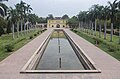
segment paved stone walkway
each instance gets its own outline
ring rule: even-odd
[[[97,77],[92,79],[96,79],[120,79],[120,61],[116,60],[116,59],[109,55],[105,52],[95,46],[87,41],[80,37],[74,33],[68,30],[65,31],[69,34],[70,34],[70,35],[74,40],[85,52],[94,62],[98,68],[100,68],[102,73],[94,74],[90,74],[93,75],[94,78],[94,75]],[[89,79],[91,79],[91,78],[92,77],[88,78]]]
[[[80,37],[74,33],[67,29],[63,29],[67,32],[66,33],[70,34],[70,37],[74,39],[74,40],[85,52],[96,64],[98,68],[99,67],[101,69],[102,73],[91,73],[78,74],[80,73],[73,74],[75,73],[67,74],[36,74],[20,74],[20,71],[25,64],[26,64],[29,59],[33,54],[35,51],[43,41],[46,37],[47,36],[52,32],[52,29],[49,29],[42,34],[36,38],[32,41],[27,44],[17,51],[15,52],[11,55],[5,59],[1,62],[0,63],[0,79],[120,79],[120,62],[103,51],[93,45]]]

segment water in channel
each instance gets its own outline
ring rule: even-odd
[[[38,64],[36,68],[36,70],[84,70],[84,68],[76,55],[68,40],[66,38],[63,32],[64,31],[54,31],[48,44],[41,59]]]

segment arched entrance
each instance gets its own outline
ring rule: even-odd
[[[53,24],[52,27],[54,27]]]
[[[58,24],[57,23],[56,28],[60,28],[60,25]]]

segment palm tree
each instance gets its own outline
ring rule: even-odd
[[[21,8],[19,3],[15,5],[18,17],[17,20],[17,34],[19,38],[19,25],[20,21],[21,17],[20,19],[21,15]]]
[[[12,36],[14,40],[15,36],[14,33],[15,25],[17,21],[18,17],[17,14],[17,10],[12,8],[11,6],[8,12],[9,16],[8,17],[9,21],[10,19],[12,23],[12,34],[14,36]]]
[[[90,21],[91,29],[92,33],[91,31],[92,35],[94,35],[94,21],[96,26],[95,16],[94,12],[91,8],[89,11],[89,15],[88,13]]]
[[[25,2],[21,1],[21,2],[16,4],[15,6],[17,11],[18,17],[17,26],[18,38],[19,36],[19,25],[21,25],[21,35],[23,35],[23,26],[24,28],[24,33],[26,29],[25,24],[26,13],[27,15],[26,11],[27,13],[27,7]]]
[[[107,24],[107,20],[109,16],[109,7],[107,6],[105,6],[103,12],[104,25],[104,39],[106,39],[106,34]]]
[[[23,28],[25,21],[24,23],[26,14],[25,12],[26,6],[25,5],[26,3],[22,1],[15,6],[18,6],[18,9],[20,17],[20,21],[21,25],[20,23],[21,27],[21,35],[24,35],[22,34],[23,32]],[[25,30],[25,29],[24,28],[24,30]]]
[[[26,8],[27,14],[27,33],[28,31],[29,26],[28,28],[29,19],[28,21],[28,16],[31,12],[33,10],[30,6],[30,5],[27,4]]]
[[[98,16],[99,14],[98,9],[99,5],[97,4],[95,5],[93,5],[90,9],[91,12],[92,10],[92,15],[94,18],[95,28],[94,26],[95,30],[94,36],[95,35],[96,37],[97,25]]]
[[[1,3],[0,4],[0,15],[3,17],[7,15],[7,10],[8,8],[5,4]]]
[[[85,11],[85,20],[86,32],[89,33],[90,25],[89,27],[90,22],[89,13],[89,11]]]
[[[118,3],[118,11],[120,14],[120,0]],[[120,23],[119,25],[119,45],[120,43]]]
[[[82,12],[81,10],[77,16],[78,16],[79,23],[79,27],[82,32],[82,25],[83,27],[82,22]]]
[[[115,0],[112,4],[109,0],[108,3],[110,8],[109,12],[110,12],[111,26],[111,32],[110,41],[112,42],[113,37],[113,33],[114,27],[113,29],[114,25],[115,15],[117,12],[117,0]]]
[[[99,34],[100,32],[99,36],[101,39],[102,27],[102,22],[104,19],[104,15],[103,17],[104,13],[104,6],[100,6],[100,11],[99,9],[100,13],[100,18],[99,16],[100,21],[100,25]]]
[[[79,26],[79,27],[83,28],[83,31],[88,31],[84,29],[88,28],[87,27],[87,24],[88,20],[87,19],[88,15],[88,11],[80,11],[79,15],[78,13]]]
[[[99,38],[101,38],[101,32],[102,26],[101,25],[103,17],[103,6],[101,6],[97,5],[96,7],[97,15],[98,13],[97,17],[99,20]]]

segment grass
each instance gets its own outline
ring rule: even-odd
[[[28,33],[26,32],[24,32],[21,36],[21,33],[19,38],[16,37],[17,35],[17,33],[15,33],[15,38],[13,41],[12,36],[12,34],[5,34],[0,37],[0,61],[1,61],[10,55],[15,51],[17,50],[29,42],[37,36],[34,36],[34,34],[38,35],[42,32],[40,32],[42,30],[40,29],[35,29],[37,30],[32,30],[32,31]],[[14,45],[13,52],[8,52],[5,48],[5,47],[7,44],[11,44]],[[34,38],[30,39],[30,37],[31,36]],[[39,32],[39,34],[37,33]]]
[[[102,36],[100,39],[98,34],[100,33],[98,32],[96,32],[96,36],[94,36],[85,32],[77,30],[73,30],[74,32],[83,38],[95,45],[96,45],[96,41],[100,42],[99,43],[97,46],[104,51],[107,52],[107,53],[115,58],[120,61],[120,44],[118,44],[119,37],[115,35],[113,36],[113,40],[114,41],[110,42],[110,34],[107,34],[107,38],[108,39],[104,40],[103,32],[102,35]]]

